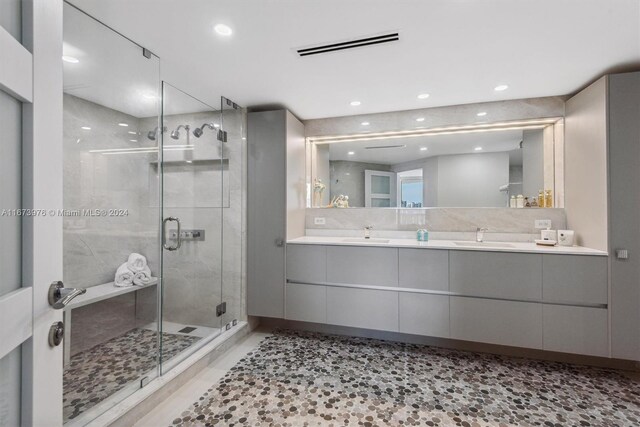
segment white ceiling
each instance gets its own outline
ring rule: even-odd
[[[213,105],[222,94],[244,106],[286,106],[302,119],[308,119],[500,100],[570,94],[609,70],[625,70],[640,66],[640,2],[636,0],[351,0],[242,0],[70,0],[76,5],[161,56],[163,79]],[[294,48],[351,39],[393,30],[400,32],[400,42],[302,58],[295,55]],[[230,38],[222,38],[214,33],[213,25],[224,22],[235,31]],[[492,90],[497,84],[509,84],[509,89],[501,93]],[[427,100],[418,100],[417,95],[424,92],[432,94]],[[353,99],[363,102],[358,108],[348,105]]]
[[[502,130],[490,132],[429,135],[407,138],[393,138],[381,140],[329,143],[330,160],[341,160],[392,165],[435,156],[458,154],[496,152],[516,150],[523,138],[523,130]],[[405,147],[375,149],[367,149],[366,147],[394,146],[399,145]],[[475,147],[482,147],[482,151],[475,151]],[[421,151],[422,146],[428,149],[425,151]],[[354,155],[348,155],[351,151]]]

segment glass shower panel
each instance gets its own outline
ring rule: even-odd
[[[245,273],[242,262],[245,257],[245,247],[243,243],[243,231],[246,227],[244,212],[246,204],[246,194],[243,190],[246,180],[246,110],[227,98],[221,97],[221,106],[222,128],[225,133],[226,140],[223,144],[223,152],[228,166],[223,174],[224,186],[222,215],[223,219],[223,299],[226,303],[227,309],[222,318],[222,325],[233,324],[235,320],[241,321],[246,319],[246,309],[243,298],[244,293],[243,285]]]
[[[165,82],[163,86],[162,136],[163,158],[161,163],[163,220],[162,283],[161,329],[162,333],[161,372],[165,372],[172,367],[188,353],[218,335],[221,330],[219,311],[224,311],[222,300],[222,210],[225,184],[223,176],[228,168],[228,162],[223,153],[220,111],[200,101]]]
[[[158,160],[159,154],[158,139],[149,133],[159,126],[160,96],[159,59],[66,2],[64,12],[63,183],[63,238],[64,282],[66,287],[87,288],[86,294],[76,298],[65,310],[64,371],[63,413],[65,422],[85,424],[134,392],[158,374],[158,362],[157,279],[160,275],[160,225]],[[131,253],[146,257],[146,269],[143,261],[129,263]]]

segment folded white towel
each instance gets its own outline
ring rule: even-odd
[[[127,265],[130,270],[135,273],[143,271],[147,266],[147,262],[146,258],[142,255],[137,253],[131,253],[128,258]]]
[[[128,287],[133,285],[134,274],[129,268],[127,263],[123,263],[123,264],[119,266],[116,272],[114,283],[115,287]]]
[[[151,272],[148,266],[146,266],[144,270],[135,273],[134,276],[133,282],[135,285],[142,286],[148,285],[151,281],[152,277],[151,276]]]

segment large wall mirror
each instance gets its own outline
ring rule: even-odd
[[[540,191],[551,190],[556,206],[561,206],[562,164],[562,119],[542,119],[517,122],[488,124],[432,129],[420,129],[313,138],[308,138],[310,177],[308,203],[310,207],[353,208],[363,207],[394,208],[456,207],[508,207],[511,196],[522,195],[532,200],[536,199]]]

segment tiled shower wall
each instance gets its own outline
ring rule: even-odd
[[[534,221],[538,219],[551,219],[553,229],[566,229],[566,219],[564,209],[538,208],[513,209],[509,208],[426,208],[420,209],[352,208],[348,209],[326,208],[313,208],[306,211],[306,227],[307,235],[359,235],[365,226],[373,225],[375,234],[387,236],[414,237],[416,229],[425,228],[436,238],[470,238],[478,227],[489,229],[488,236],[524,241],[530,241],[540,235],[540,231],[535,229]],[[324,218],[325,225],[315,225],[315,218]]]
[[[109,155],[89,152],[100,149],[152,147],[157,143],[147,138],[147,132],[157,127],[157,118],[137,118],[70,95],[64,95],[64,209],[124,208],[129,214],[121,217],[64,217],[64,282],[69,287],[90,287],[113,281],[116,268],[134,251],[147,256],[153,276],[159,276],[159,235],[158,168],[155,154]],[[245,180],[245,142],[238,122],[243,119],[241,110],[225,111],[225,127],[230,131],[226,151],[230,160],[226,168],[222,209],[220,195],[223,191],[220,169],[214,170],[213,165],[173,165],[165,168],[165,215],[177,215],[183,220],[183,228],[203,228],[207,230],[205,242],[184,242],[183,250],[168,254],[165,250],[165,320],[204,326],[218,326],[221,320],[215,316],[215,307],[223,298],[227,303],[228,323],[232,318],[245,319],[245,310],[242,300],[244,289],[243,245],[245,228],[243,212],[246,194],[243,188]],[[135,292],[138,322],[155,320],[157,300],[155,288]],[[176,122],[199,126],[205,121],[219,122],[219,113],[199,113],[166,118],[169,126]],[[109,312],[116,318],[130,318],[130,304],[112,304]],[[206,134],[196,143],[203,143],[214,134]],[[82,125],[91,127],[91,131],[81,130]],[[124,128],[116,124],[125,122],[130,125]],[[186,142],[170,140],[174,145]],[[105,321],[102,325],[107,329],[110,323]],[[224,275],[220,284],[220,269]]]

